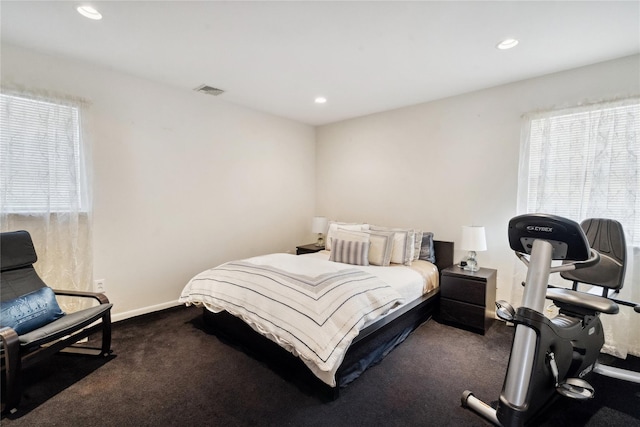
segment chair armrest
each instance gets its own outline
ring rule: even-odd
[[[62,290],[54,289],[54,294],[62,296],[69,296],[76,297],[91,298],[97,300],[101,304],[108,304],[109,301],[106,295],[102,293],[91,292],[87,291],[67,290]]]
[[[16,369],[16,365],[19,355],[19,351],[20,347],[18,335],[13,328],[7,327],[2,327],[0,330],[0,337],[6,365],[9,369]]]
[[[0,337],[4,348],[6,348],[11,347],[12,343],[17,342],[18,342],[18,335],[15,331],[15,330],[9,327],[3,327],[1,328],[0,329]]]
[[[15,412],[14,410],[18,405],[20,398],[19,386],[20,368],[20,348],[19,337],[15,330],[9,327],[2,327],[0,330],[0,342],[2,346],[2,350],[4,378],[4,386],[2,391],[7,395],[3,396],[2,409],[3,412],[8,411]]]

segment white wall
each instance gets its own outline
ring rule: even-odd
[[[521,115],[527,112],[640,93],[640,55],[472,93],[314,128],[226,103],[222,99],[153,83],[103,68],[2,45],[1,84],[56,92],[89,100],[94,173],[94,277],[107,279],[107,294],[114,303],[115,320],[174,304],[185,282],[197,272],[228,260],[268,252],[293,250],[295,245],[314,241],[308,227],[312,216],[319,213],[331,218],[419,228],[435,232],[437,239],[459,241],[461,225],[473,224],[486,226],[489,250],[478,254],[481,265],[498,269],[498,296],[509,300],[516,259],[507,246],[506,223],[516,212],[516,194]],[[457,250],[456,261],[465,254]]]
[[[316,129],[317,175],[317,210],[330,218],[348,221],[365,221],[382,225],[419,228],[434,232],[437,239],[460,241],[462,225],[484,225],[487,231],[488,251],[479,253],[479,265],[498,269],[498,298],[510,299],[514,275],[515,257],[507,245],[507,226],[509,219],[516,215],[516,204],[520,133],[523,114],[531,111],[573,106],[579,103],[640,94],[640,55],[621,59],[427,103],[323,126]],[[456,251],[456,261],[466,254],[461,251]]]
[[[2,45],[2,85],[22,86],[31,90],[44,90],[85,99],[91,102],[88,118],[93,155],[94,278],[106,278],[107,295],[114,304],[114,320],[175,304],[184,285],[196,273],[232,259],[279,251],[294,251],[296,245],[313,241],[310,226],[311,217],[315,214],[315,164],[314,131],[312,127],[226,103],[223,99],[161,85],[87,64],[66,60]]]

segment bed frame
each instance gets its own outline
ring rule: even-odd
[[[207,330],[231,345],[241,348],[244,352],[265,363],[281,375],[309,393],[320,392],[331,401],[339,398],[339,390],[355,379],[368,368],[378,363],[413,331],[432,316],[439,300],[439,290],[438,288],[368,326],[354,339],[346,353],[343,361],[336,374],[337,386],[331,387],[315,377],[302,361],[272,341],[256,332],[243,321],[227,312],[213,313],[205,308],[203,310],[203,320]],[[454,243],[434,240],[437,267],[440,272],[453,264]]]

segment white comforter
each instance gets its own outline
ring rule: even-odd
[[[185,286],[179,302],[203,306],[214,312],[225,310],[242,319],[254,329],[302,359],[315,375],[329,385],[335,386],[335,374],[350,344],[365,324],[382,316],[394,307],[403,302],[403,295],[379,277],[355,266],[327,261],[321,258],[286,254],[272,254],[230,262],[198,274]],[[425,281],[419,278],[421,289]],[[421,275],[415,272],[408,274],[405,270],[404,274]]]

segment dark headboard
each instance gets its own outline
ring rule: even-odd
[[[436,259],[435,263],[441,273],[445,268],[452,266],[454,263],[454,242],[434,240],[434,248]]]

